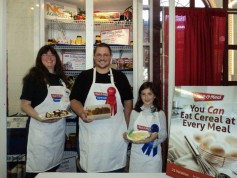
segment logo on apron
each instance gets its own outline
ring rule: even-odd
[[[51,94],[51,96],[54,102],[60,102],[63,95],[61,94]]]
[[[148,131],[149,129],[150,128],[145,126],[139,125],[137,125],[137,130],[141,130]]]
[[[94,94],[96,98],[96,100],[106,100],[107,98],[107,93],[99,92],[94,92]]]

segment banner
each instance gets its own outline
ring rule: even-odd
[[[219,175],[227,175],[232,178],[237,177],[237,106],[237,87],[227,86],[182,86],[180,87],[175,87],[173,102],[173,108],[170,123],[170,127],[169,144],[167,160],[167,175],[178,178],[181,177],[200,177],[204,178],[215,177]]]
[[[125,28],[124,29],[108,30],[101,31],[101,40],[104,44],[105,43],[112,45],[129,45],[130,43],[130,30]]]
[[[45,2],[45,18],[48,19],[73,19],[74,15],[77,15],[77,6],[61,2],[55,1],[49,1]]]
[[[86,58],[85,53],[71,52],[63,52],[62,55],[62,59],[63,65],[65,70],[85,70],[86,68]]]

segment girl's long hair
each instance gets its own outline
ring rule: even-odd
[[[144,89],[148,89],[148,88],[154,93],[155,97],[154,102],[153,100],[153,105],[158,112],[159,110],[160,112],[161,108],[159,104],[158,96],[158,92],[156,88],[152,82],[145,82],[140,86],[138,94],[138,98],[134,108],[135,111],[139,112],[141,111],[141,107],[143,104],[143,102],[141,98],[141,93]]]

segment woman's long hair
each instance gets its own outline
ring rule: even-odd
[[[29,76],[37,76],[38,79],[39,77],[39,82],[43,84],[48,84],[47,74],[49,73],[48,69],[46,68],[42,62],[41,58],[43,54],[47,54],[48,51],[51,51],[52,54],[55,55],[56,59],[56,63],[54,69],[55,75],[56,75],[62,79],[66,84],[69,88],[70,86],[70,85],[65,74],[63,70],[63,66],[59,56],[56,50],[50,45],[44,45],[43,48],[42,46],[38,52],[36,59],[35,66],[30,69],[28,73],[23,79],[23,83],[26,81]]]
[[[159,110],[160,112],[161,108],[159,104],[158,96],[158,92],[156,88],[152,82],[145,82],[140,86],[138,94],[138,98],[134,108],[135,111],[140,112],[141,110],[141,106],[143,106],[143,102],[141,98],[141,93],[144,89],[148,89],[148,88],[152,91],[155,96],[155,98],[153,102],[153,105],[158,112]]]

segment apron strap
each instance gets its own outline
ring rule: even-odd
[[[111,67],[109,70],[110,70],[109,77],[110,75],[111,84],[115,85],[114,84],[114,79]],[[96,80],[96,68],[93,68],[93,80],[92,84],[94,84]]]
[[[92,84],[94,84],[96,80],[96,68],[93,68],[93,80]]]
[[[110,75],[109,73],[111,82],[114,86],[114,79],[111,67],[110,70]]]

